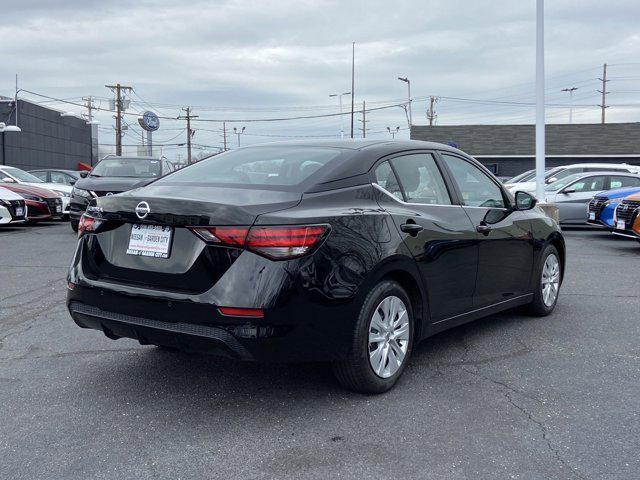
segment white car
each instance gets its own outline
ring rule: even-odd
[[[26,205],[23,197],[7,189],[0,187],[0,225],[4,225],[12,223],[21,223],[25,221],[26,217]]]
[[[72,186],[57,183],[45,182],[33,175],[25,171],[15,167],[1,165],[0,168],[0,187],[2,182],[7,183],[17,183],[30,185],[54,191],[61,195],[63,206],[63,214],[68,217],[69,213],[69,205],[71,196]]]
[[[601,172],[605,171],[609,172],[632,173],[636,174],[640,173],[640,167],[635,165],[602,163],[584,163],[555,167],[545,171],[545,183],[550,184],[564,178],[578,173]],[[505,184],[506,188],[511,192],[522,191],[532,194],[536,193],[535,171],[529,171],[527,175],[521,174],[522,178],[514,177],[515,182],[509,181]]]
[[[588,203],[598,192],[627,187],[640,187],[640,176],[635,174],[621,171],[604,171],[600,172],[579,173],[567,176],[546,186],[545,193],[547,202],[556,204],[558,211],[560,224],[586,224],[588,219]]]

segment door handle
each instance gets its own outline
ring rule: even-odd
[[[483,234],[485,236],[489,235],[492,229],[489,225],[483,224],[476,226],[476,231],[479,233]]]
[[[423,226],[413,223],[405,223],[400,226],[400,230],[405,233],[407,233],[412,236],[416,236],[419,232],[423,230]]]

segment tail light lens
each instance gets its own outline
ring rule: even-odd
[[[249,227],[208,227],[204,228],[192,228],[192,231],[208,243],[216,243],[231,246],[237,246],[241,247],[245,245],[245,240],[249,231]]]
[[[252,227],[250,230],[246,240],[246,247],[251,250],[270,258],[276,259],[293,258],[305,255],[315,248],[321,241],[328,230],[328,225],[312,225],[308,226]]]
[[[104,222],[100,219],[83,214],[79,220],[78,229],[78,236],[81,236],[87,233],[95,233],[102,224]]]
[[[191,230],[206,242],[244,248],[269,258],[278,260],[296,258],[307,254],[316,249],[329,232],[329,225],[293,225],[289,226],[230,227],[195,227]]]
[[[227,316],[239,317],[254,318],[264,318],[264,310],[257,308],[249,308],[227,307],[219,307],[219,311],[222,315]]]

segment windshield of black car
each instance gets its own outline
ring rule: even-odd
[[[132,158],[108,158],[101,161],[91,172],[91,176],[110,177],[128,177],[155,178],[162,176],[161,164],[160,160]]]
[[[209,183],[219,185],[229,185],[289,187],[300,184],[342,154],[340,149],[321,147],[290,147],[264,146],[266,147],[253,147],[235,150],[209,158],[175,172],[161,180],[159,183]]]

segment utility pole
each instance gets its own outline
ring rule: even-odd
[[[427,112],[427,118],[429,122],[429,126],[433,126],[435,119],[437,116],[434,111],[434,107],[438,100],[439,99],[433,96],[430,96],[429,108]]]
[[[564,92],[568,92],[570,97],[569,108],[569,124],[572,124],[572,119],[573,99],[573,92],[579,88],[577,87],[573,87],[569,88],[565,88],[560,91]]]
[[[358,121],[362,122],[362,126],[360,129],[362,132],[362,138],[366,138],[366,131],[367,129],[366,124],[369,120],[366,120],[366,103],[367,102],[363,101],[362,106],[362,117],[363,118]]]
[[[240,130],[235,127],[233,129],[235,135],[236,133],[237,137],[237,144],[239,148],[241,146],[240,141],[240,137],[244,132],[246,127],[243,126]]]
[[[394,138],[395,140],[395,135],[399,132],[400,128],[399,126],[396,126],[395,129],[391,129],[390,127],[386,127],[390,134],[391,134],[393,140]]]
[[[350,135],[353,140],[354,137],[354,106],[355,86],[354,82],[355,76],[355,42],[352,42],[352,79],[351,77],[352,82],[351,95],[351,130]]]
[[[124,110],[124,106],[122,100],[122,91],[129,92],[133,89],[129,86],[124,86],[118,83],[115,85],[105,85],[105,87],[110,89],[115,92],[116,96],[115,104],[116,110],[116,155],[121,157],[122,153],[122,115]]]
[[[607,65],[606,62],[603,66],[603,77],[598,79],[602,82],[602,90],[597,90],[602,95],[601,106],[600,104],[601,110],[601,123],[605,125],[605,109],[609,107],[606,104],[606,96],[609,92],[606,91],[606,83],[610,80],[607,80]]]
[[[82,99],[85,103],[85,107],[87,110],[87,120],[90,124],[93,120],[93,111],[95,108],[93,99],[92,95],[87,97],[82,97]]]
[[[226,126],[226,122],[223,121],[223,151],[227,151],[227,141]]]
[[[178,119],[182,119],[186,120],[187,124],[187,165],[190,165],[192,162],[192,149],[191,140],[196,131],[191,129],[191,119],[199,117],[196,115],[191,115],[191,111],[190,106],[182,109],[187,114],[183,116],[178,116]]]

